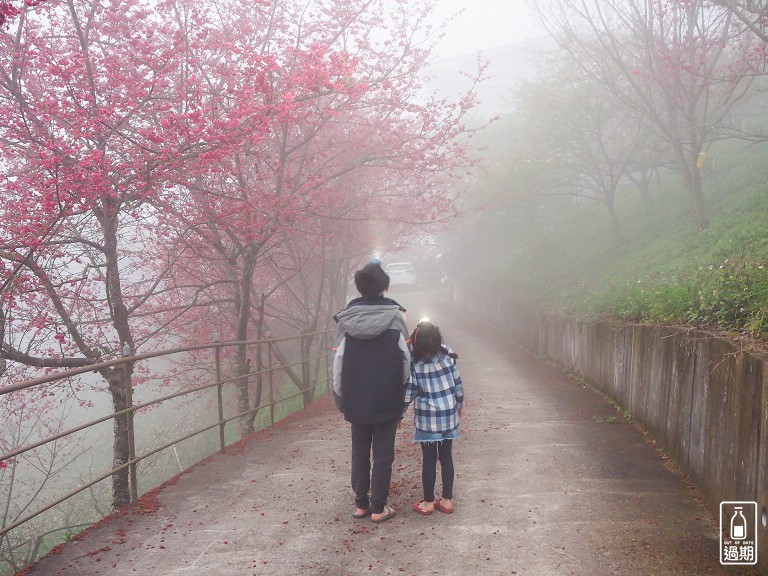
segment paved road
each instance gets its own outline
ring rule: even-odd
[[[462,424],[463,435],[455,447],[455,515],[419,516],[410,507],[420,498],[420,450],[410,442],[411,424],[400,429],[390,502],[400,513],[381,526],[349,517],[354,508],[348,483],[349,465],[348,428],[327,399],[232,449],[192,468],[153,496],[145,498],[143,508],[111,519],[39,562],[32,574],[72,576],[147,576],[472,575],[562,576],[757,575],[756,570],[719,566],[716,520],[649,442],[606,401],[514,345],[501,334],[452,310],[447,303],[423,293],[392,294],[408,308],[410,325],[426,313],[440,325],[449,344],[457,350],[468,401]]]

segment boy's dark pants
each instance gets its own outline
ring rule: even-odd
[[[351,483],[355,496],[355,503],[358,508],[366,509],[370,506],[373,513],[378,514],[383,511],[388,498],[394,458],[395,442],[398,420],[377,424],[351,424],[352,453],[351,458]],[[371,449],[373,453],[373,466],[371,469]]]

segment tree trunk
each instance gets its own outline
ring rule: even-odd
[[[643,201],[643,203],[646,209],[651,209],[652,201],[650,190],[651,179],[653,174],[650,169],[638,169],[638,175],[629,175],[630,180],[638,190]]]
[[[611,221],[615,239],[618,244],[622,244],[624,241],[624,239],[622,231],[613,201],[607,201],[606,203],[609,213]]]
[[[239,285],[236,289],[238,292],[236,296],[237,306],[237,321],[236,340],[243,342],[248,340],[251,317],[252,300],[251,291],[253,280],[252,276],[260,246],[251,245],[243,257],[243,270]],[[250,399],[249,382],[250,362],[247,358],[247,347],[244,343],[236,347],[235,356],[235,371],[238,394],[238,411],[241,415],[238,420],[240,437],[244,438],[254,432],[254,415],[249,413],[252,407]]]
[[[135,347],[131,332],[128,309],[124,302],[121,281],[118,248],[120,201],[109,196],[102,198],[102,208],[94,210],[102,228],[106,275],[106,284],[113,325],[116,331],[121,346],[127,346],[133,354]],[[114,411],[119,412],[129,407],[127,391],[132,382],[133,362],[100,372],[107,382],[112,399]],[[126,464],[129,460],[129,439],[128,414],[123,414],[114,418],[113,468]],[[128,466],[113,474],[113,507],[117,509],[130,504],[131,496]]]
[[[238,418],[240,438],[243,438],[253,433],[255,429],[253,424],[254,420],[253,415],[248,412],[251,408],[249,385],[250,360],[247,359],[247,349],[246,345],[238,345],[235,354],[235,369],[237,378],[238,404],[238,413],[242,415]]]
[[[694,151],[690,156],[686,154],[680,145],[675,145],[675,151],[678,167],[682,177],[684,187],[689,204],[689,208],[692,221],[696,230],[699,231],[706,229],[709,225],[709,221],[706,214],[705,204],[700,173],[696,163],[698,156],[698,152]]]
[[[260,343],[257,347],[257,354],[256,369],[257,373],[256,384],[256,389],[254,393],[253,404],[254,408],[260,407],[262,401],[264,378],[264,370],[266,367],[263,361],[263,347]],[[256,338],[260,341],[264,339],[264,313],[265,309],[266,295],[262,293],[260,297],[258,312],[257,333]],[[257,413],[255,410],[252,415],[252,420],[251,425],[253,426]]]
[[[132,371],[132,364],[126,364],[112,369],[106,378],[112,399],[114,412],[119,412],[128,408],[126,389],[130,382]],[[122,414],[114,418],[113,457],[113,469],[126,464],[129,460],[129,437],[128,414]],[[112,476],[112,505],[115,510],[127,506],[130,502],[129,468],[127,467],[115,472]]]
[[[302,335],[301,341],[302,367],[301,389],[303,393],[303,407],[306,408],[311,404],[314,398],[314,387],[312,387],[311,376],[310,355],[314,336],[308,336]]]
[[[688,196],[691,207],[693,221],[697,231],[705,230],[709,225],[709,221],[706,212],[701,176],[698,168],[694,165],[690,172],[690,184],[687,188]]]

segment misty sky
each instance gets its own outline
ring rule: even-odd
[[[437,46],[438,57],[447,57],[471,53],[508,44],[542,35],[533,22],[525,0],[437,0],[437,15],[440,20],[464,9],[464,12],[453,21],[446,30],[447,34],[443,41]]]

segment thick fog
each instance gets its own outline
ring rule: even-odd
[[[438,59],[459,56],[474,55],[480,51],[486,51],[505,46],[511,43],[539,38],[543,33],[542,28],[533,19],[526,0],[483,0],[479,1],[459,0],[439,0],[435,16],[437,21],[450,20],[445,30],[445,36],[437,46],[436,55]]]
[[[103,323],[104,345],[94,330],[94,353],[119,353],[124,333],[135,332],[134,352],[175,342],[243,341],[335,328],[332,314],[357,295],[352,278],[355,269],[375,254],[392,276],[392,295],[409,308],[411,322],[432,314],[433,303],[452,290],[555,304],[568,312],[623,314],[634,320],[649,309],[715,324],[737,309],[741,326],[766,335],[765,291],[755,305],[731,279],[747,270],[763,287],[765,254],[746,250],[764,243],[764,221],[738,226],[746,215],[766,211],[758,196],[764,192],[767,100],[763,76],[752,81],[751,69],[768,39],[734,42],[712,79],[686,64],[669,76],[659,74],[658,51],[644,53],[640,48],[665,45],[664,27],[634,37],[621,28],[608,48],[592,41],[609,33],[596,27],[575,43],[570,12],[554,15],[549,36],[536,21],[527,0],[437,0],[432,22],[436,37],[415,35],[417,48],[436,42],[430,58],[420,56],[406,67],[385,49],[376,67],[360,57],[361,74],[332,84],[345,98],[331,98],[309,74],[296,83],[293,75],[264,75],[286,99],[256,125],[275,138],[252,136],[250,106],[233,107],[232,124],[220,122],[205,129],[244,154],[246,170],[219,154],[205,154],[205,162],[187,159],[187,148],[179,144],[177,172],[144,180],[144,154],[160,141],[178,142],[176,127],[161,121],[149,137],[145,124],[167,111],[162,101],[154,113],[121,122],[136,131],[108,149],[117,158],[129,150],[136,154],[136,190],[159,190],[144,204],[174,208],[144,215],[129,195],[121,207],[122,234],[92,224],[85,233],[55,239],[54,246],[83,245],[81,254],[91,254],[97,245],[116,246],[112,269],[100,257],[87,261],[77,252],[57,265],[58,247],[46,261],[36,239],[24,259],[40,259],[39,269],[58,274],[50,289],[66,288],[63,299],[80,305],[82,326]],[[218,417],[212,393],[185,404],[142,410],[136,415],[139,451]],[[267,365],[259,349],[226,359],[224,372],[236,386],[225,391],[226,414],[258,414],[267,425],[267,387],[258,368]],[[152,486],[218,448],[217,430],[142,462],[140,481]],[[110,412],[114,405],[103,377],[92,376],[94,389],[74,390],[50,410],[61,429]],[[71,443],[73,456],[91,450],[87,463],[63,475],[62,485],[88,480],[110,465],[119,431],[110,421]],[[99,132],[85,129],[101,110],[98,98],[78,129],[57,120],[58,98],[75,75],[66,70],[57,77],[62,90],[49,94],[31,74],[28,85],[38,91],[39,117],[52,121],[49,131],[79,141]],[[124,377],[138,404],[182,387],[175,372],[151,368]],[[105,297],[116,293],[98,269],[116,270],[135,305],[130,319],[109,315],[118,308]],[[57,306],[43,336],[69,355],[82,352],[68,333],[79,327],[56,317]],[[277,394],[299,398],[310,378],[299,369],[278,375]],[[0,489],[38,473],[36,461],[15,469],[0,463]],[[248,69],[222,77],[233,94],[257,85]],[[36,420],[25,420],[17,409],[17,436],[49,435]],[[211,383],[217,376],[211,352],[189,381]],[[683,86],[682,76],[708,98],[664,97]],[[452,113],[423,89],[430,87],[452,104],[473,91]],[[116,56],[110,66],[121,68],[130,87],[135,67]],[[393,69],[391,78],[369,91],[371,73]],[[252,431],[234,421],[226,427],[230,437],[245,437]],[[106,511],[111,496],[106,482],[93,497]],[[294,55],[293,42],[278,36],[272,49]],[[697,130],[668,130],[676,118],[691,119]],[[112,171],[99,172],[86,157],[83,170],[108,182]],[[92,214],[83,209],[72,229],[102,211],[96,196]],[[288,63],[325,73],[314,57]],[[0,454],[14,447],[24,441],[0,436]],[[245,199],[210,216],[222,198],[241,198]],[[139,21],[125,18],[125,37],[134,37]],[[199,105],[225,103],[202,89]],[[708,5],[703,21],[718,21],[719,11]],[[19,175],[30,173],[20,159],[7,154],[5,162],[17,161]],[[36,542],[31,523],[19,547]],[[543,50],[563,49],[548,61],[538,58]],[[340,74],[337,57],[328,55],[329,71]],[[625,46],[637,48],[630,63],[624,62]],[[313,369],[318,383],[326,370],[318,361]],[[370,118],[401,118],[410,122],[370,122]],[[149,55],[161,44],[152,40],[143,47]],[[736,294],[732,302],[721,296],[729,285]],[[249,50],[250,34],[241,34],[242,50]],[[298,88],[316,96],[293,100]],[[373,37],[383,28],[376,19],[368,33]],[[318,340],[319,359],[331,348]],[[234,136],[228,125],[250,126]],[[154,145],[141,147],[134,142],[146,136]],[[26,99],[8,117],[27,111]],[[404,16],[398,33],[412,26]],[[747,72],[734,76],[734,61]],[[43,324],[30,315],[30,330]],[[74,48],[73,67],[83,61]],[[163,226],[145,226],[154,217]],[[748,59],[736,60],[742,47]],[[303,335],[295,350],[306,348]],[[37,485],[25,487],[33,498]]]

